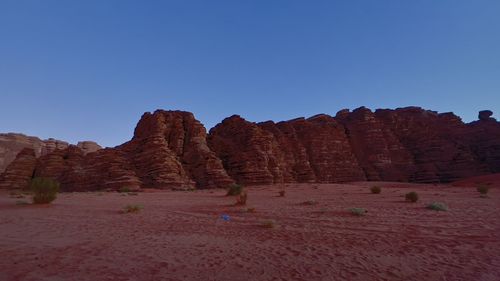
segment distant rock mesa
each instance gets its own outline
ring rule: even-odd
[[[2,144],[7,135],[0,135],[0,159],[14,158],[0,177],[0,188],[25,188],[32,177],[50,177],[60,181],[63,191],[115,190],[126,187],[132,190],[143,188],[172,188],[181,189],[225,187],[233,183],[249,185],[275,184],[296,182],[311,183],[327,183],[361,181],[448,182],[468,177],[500,172],[500,123],[491,117],[493,113],[487,110],[479,112],[479,121],[465,124],[454,113],[439,113],[416,107],[399,108],[394,110],[382,109],[374,111],[361,107],[353,111],[341,110],[334,117],[324,114],[275,123],[271,121],[256,123],[248,121],[236,114],[226,119],[206,133],[203,125],[190,112],[157,110],[153,113],[145,113],[137,125],[132,140],[114,148],[101,149],[96,143],[82,142],[76,146],[49,140],[42,144],[33,139],[30,145],[17,145],[10,148]],[[27,138],[10,134],[10,138]]]

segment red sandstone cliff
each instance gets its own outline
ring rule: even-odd
[[[19,152],[25,148],[30,148],[34,150],[36,157],[42,156],[57,150],[61,150],[66,148],[70,145],[66,142],[50,138],[46,140],[42,140],[36,137],[27,136],[22,134],[10,133],[5,134],[0,134],[0,173],[2,173],[5,169],[16,157]],[[96,151],[102,148],[97,143],[89,141],[85,141],[77,143],[77,146],[81,148],[84,153],[88,153]]]
[[[275,123],[271,121],[260,123],[250,122],[236,115],[225,119],[207,134],[203,125],[189,112],[159,110],[153,113],[145,113],[137,125],[132,140],[120,146],[89,152],[81,148],[95,147],[88,143],[55,150],[40,157],[33,149],[23,150],[0,177],[0,188],[24,188],[33,176],[52,177],[61,182],[62,189],[79,191],[88,190],[153,187],[158,188],[203,188],[224,187],[234,182],[250,185],[289,182],[337,182],[369,180],[428,182],[448,182],[467,177],[491,173],[500,172],[500,123],[493,119],[489,110],[481,112],[478,120],[467,125],[451,113],[439,113],[415,107],[372,111],[363,107],[352,111],[342,110],[334,117],[324,114]]]

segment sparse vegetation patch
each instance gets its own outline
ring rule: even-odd
[[[128,187],[124,186],[126,187],[122,187],[117,191],[121,193],[126,193],[131,192],[131,189],[132,188]]]
[[[357,216],[364,216],[367,212],[368,211],[363,208],[352,208],[348,210],[353,214]]]
[[[48,178],[44,178],[38,177],[40,178],[33,178],[30,184],[30,188],[33,193],[33,204],[46,204],[50,203],[56,199],[60,186],[58,182],[52,179]]]
[[[269,229],[277,227],[276,226],[276,221],[271,219],[267,219],[269,220],[265,220],[261,221],[260,226],[264,228],[269,228]]]
[[[417,193],[415,192],[410,192],[405,195],[405,200],[409,202],[413,202],[413,203],[418,201],[419,197]]]
[[[488,187],[490,186],[485,185],[482,185],[478,186],[476,190],[481,194],[484,195],[488,194],[490,188]]]
[[[301,204],[311,206],[316,205],[319,203],[315,200],[312,199],[310,200],[305,201]]]
[[[233,196],[240,195],[240,194],[243,190],[243,186],[238,184],[231,184],[228,189],[227,196]]]
[[[381,187],[377,186],[372,186],[370,189],[371,193],[374,194],[380,194],[381,192]]]
[[[438,202],[432,202],[431,204],[427,205],[427,209],[438,211],[447,211],[448,209],[448,208],[444,203]]]
[[[143,208],[143,206],[141,205],[135,204],[131,204],[126,206],[125,206],[123,210],[123,213],[139,213]]]

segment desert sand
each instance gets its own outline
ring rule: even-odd
[[[63,193],[50,206],[18,205],[16,201],[29,199],[10,198],[7,191],[0,192],[0,281],[69,280],[229,280],[428,280],[500,280],[500,189],[493,188],[487,198],[481,198],[474,187],[464,187],[387,183],[375,183],[383,188],[381,194],[370,194],[369,189],[374,183],[361,182],[350,184],[293,184],[286,187],[286,197],[278,197],[278,186],[248,187],[249,200],[246,207],[234,206],[235,198],[225,196],[225,190],[177,191],[151,191],[130,195],[113,192]],[[432,201],[444,202],[450,209],[445,212],[429,210],[424,207]],[[410,191],[418,191],[421,200],[416,203],[404,202],[404,194]],[[141,204],[144,208],[138,214],[120,212],[128,204]],[[355,216],[347,210],[353,207],[365,208],[368,212],[363,216]],[[275,220],[275,228],[262,227],[263,220]],[[249,212],[246,208],[255,208],[255,212]],[[229,221],[221,219],[226,214]]]

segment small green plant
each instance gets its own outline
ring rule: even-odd
[[[236,201],[236,205],[246,205],[247,200],[248,196],[247,192],[245,191],[243,191],[237,196]]]
[[[129,187],[128,187],[124,186],[126,187],[121,187],[118,191],[118,192],[123,193],[127,193],[131,192],[131,188]]]
[[[405,200],[409,202],[413,202],[413,203],[418,201],[419,197],[417,193],[415,192],[410,192],[405,195]]]
[[[265,220],[261,221],[260,226],[264,228],[268,228],[271,229],[276,227],[276,221],[271,219],[267,219],[269,220]]]
[[[143,208],[143,206],[141,205],[135,204],[131,204],[126,206],[125,206],[123,210],[123,213],[139,213]]]
[[[480,194],[485,195],[489,192],[489,186],[483,185],[481,185],[477,187],[477,190]]]
[[[243,190],[243,186],[238,184],[231,184],[228,189],[227,196],[235,196],[240,194]]]
[[[312,199],[310,200],[305,201],[301,204],[311,206],[316,205],[319,203],[315,200]]]
[[[353,214],[357,216],[363,216],[368,212],[363,208],[352,208],[348,210]]]
[[[372,186],[370,189],[371,193],[374,194],[380,194],[381,192],[381,187],[377,186]]]
[[[448,209],[448,207],[443,203],[437,202],[433,202],[425,207],[428,209],[438,211],[447,211]]]
[[[46,204],[50,203],[56,199],[60,186],[58,182],[52,179],[48,178],[43,178],[39,177],[31,180],[30,187],[33,193],[33,204]]]

